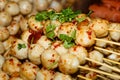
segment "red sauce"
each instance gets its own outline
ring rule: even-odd
[[[28,31],[31,33],[31,34],[28,39],[29,44],[30,43],[34,43],[32,44],[36,43],[41,36],[42,34],[42,30],[38,31],[38,32],[31,30]]]
[[[91,39],[92,30],[88,30],[87,32],[89,40],[90,39]]]

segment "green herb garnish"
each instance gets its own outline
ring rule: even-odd
[[[53,68],[52,67],[56,65],[58,62],[56,62],[52,63],[47,69],[49,70]]]
[[[74,40],[76,36],[76,30],[74,30],[71,34],[71,36]]]
[[[52,30],[51,32],[47,33],[46,34],[47,37],[53,40],[54,40],[55,36],[55,34]]]
[[[24,44],[18,44],[18,50],[23,49],[21,48],[26,48],[26,45]]]
[[[71,42],[73,39],[73,38],[68,36],[65,34],[60,34],[59,36],[59,40],[60,39],[63,41]]]
[[[76,18],[77,21],[80,22],[84,21],[86,18],[87,17],[82,17],[80,18]]]
[[[43,11],[41,12],[36,14],[35,18],[37,21],[41,21],[49,19],[48,18],[48,12],[47,11]]]
[[[50,32],[51,31],[55,30],[56,26],[52,24],[50,24],[46,26],[46,33]]]
[[[64,41],[64,44],[63,44],[65,48],[69,48],[75,45],[75,43],[74,42],[70,42]]]

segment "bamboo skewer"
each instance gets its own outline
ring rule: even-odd
[[[93,80],[88,78],[87,78],[81,75],[78,75],[78,77],[86,80]]]
[[[106,61],[116,64],[120,65],[120,62],[114,61],[109,59],[103,58],[104,61]]]
[[[119,75],[115,75],[102,71],[91,68],[86,67],[82,66],[78,66],[79,68],[91,71],[102,74],[113,77],[120,79],[120,76]]]
[[[100,75],[97,75],[97,77],[102,78],[104,80],[108,80],[108,79]]]
[[[109,50],[98,47],[94,47],[95,49],[100,50],[111,53],[118,55],[120,55],[120,53],[119,53]]]
[[[120,46],[120,43],[115,42],[107,40],[102,39],[94,38],[94,40],[101,41],[108,43],[109,43]]]
[[[99,62],[91,59],[90,58],[86,58],[86,60],[99,64],[103,66],[105,66],[117,72],[120,72],[120,69],[113,67],[110,66],[104,63]]]

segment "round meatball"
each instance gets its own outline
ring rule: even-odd
[[[1,12],[0,13],[0,26],[3,26],[4,27],[9,25],[12,20],[12,18],[7,12],[3,11]]]
[[[110,29],[114,31],[112,31],[109,31],[111,39],[117,41],[119,41],[120,39],[120,32],[118,32],[113,30],[115,30],[120,30],[120,23],[111,23],[109,29]]]
[[[93,19],[90,25],[89,25],[95,33],[96,37],[104,37],[108,35],[109,22],[107,20],[96,18],[97,19]]]
[[[75,24],[68,22],[64,23],[60,26],[60,27],[58,31],[58,36],[59,38],[60,34],[64,34],[70,37],[72,37],[72,34],[76,32],[77,28]]]
[[[80,46],[74,46],[69,49],[69,53],[77,56],[80,62],[80,64],[84,64],[86,62],[85,58],[88,57],[88,52],[87,51],[84,47]]]
[[[26,59],[28,54],[28,47],[27,43],[26,43],[20,39],[16,39],[12,44],[11,49],[11,55],[12,55],[18,58],[19,59]]]
[[[68,53],[68,49],[64,47],[64,46],[61,41],[56,41],[52,43],[51,48],[56,51],[59,55]]]
[[[9,35],[10,35],[8,29],[5,27],[0,27],[0,41],[4,41],[4,40],[8,39]]]
[[[5,50],[4,46],[2,42],[0,42],[0,54],[2,54],[6,51]]]
[[[11,36],[12,35],[16,35],[18,32],[20,27],[18,22],[16,21],[12,21],[11,23],[7,28]]]
[[[12,36],[11,35],[8,39],[3,42],[4,47],[6,51],[9,50],[12,45],[12,44],[16,39],[16,38]]]
[[[84,47],[88,47],[92,46],[95,42],[94,38],[96,37],[94,31],[93,31],[87,27],[85,25],[85,28],[79,29],[76,31],[76,36],[75,43],[78,45],[80,45]]]
[[[38,31],[42,29],[43,27],[42,23],[39,21],[35,20],[35,16],[31,16],[28,20],[28,24],[30,28],[31,29],[35,31]]]
[[[35,5],[37,10],[40,11],[46,10],[48,7],[48,1],[46,0],[34,0]]]
[[[19,3],[20,11],[23,15],[27,15],[27,14],[31,13],[32,9],[32,4],[27,0],[20,0]]]
[[[9,1],[5,7],[5,11],[9,13],[7,14],[10,14],[12,16],[18,15],[20,11],[18,4],[15,2],[11,2]]]
[[[48,70],[44,68],[43,68],[37,72],[36,80],[53,80],[54,74],[56,73],[52,70]]]
[[[7,75],[8,74],[0,70],[0,80],[9,80],[9,76]]]
[[[0,12],[3,11],[7,2],[7,0],[0,0]]]
[[[11,76],[19,76],[20,68],[21,63],[17,58],[13,57],[8,57],[5,61],[3,65],[3,71],[4,71]]]
[[[20,0],[9,0],[9,1],[18,3]]]
[[[41,58],[40,57],[44,50],[44,49],[41,45],[37,44],[31,44],[29,49],[28,56],[29,60],[33,63],[38,65],[41,64]]]
[[[102,63],[103,62],[103,58],[104,58],[103,54],[96,50],[94,50],[89,53],[89,58],[94,60],[97,61],[101,62]],[[96,65],[97,65],[99,64],[93,63],[91,64]]]
[[[74,80],[69,76],[71,75],[67,75],[59,72],[56,72],[53,80]]]
[[[54,9],[55,11],[60,12],[62,9],[62,4],[59,2],[55,0],[53,0],[50,5],[50,8]]]
[[[38,66],[35,66],[37,65],[30,63],[32,62],[25,62],[21,65],[20,72],[20,77],[24,80],[35,80],[36,78],[37,73],[39,70]]]
[[[73,74],[78,71],[78,67],[80,62],[79,61],[79,60],[75,55],[71,54],[67,53],[69,54],[64,54],[60,56],[60,60],[58,66],[59,64],[59,69],[62,73],[69,74]]]
[[[59,56],[57,52],[56,51],[51,49],[50,47],[49,49],[45,50],[41,55],[41,61],[43,66],[48,69],[54,69],[58,67]]]
[[[43,35],[44,36],[40,36],[42,37],[36,42],[45,48],[46,49],[47,49],[51,46],[52,42],[53,41],[50,41],[47,37]]]

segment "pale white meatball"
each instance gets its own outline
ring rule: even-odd
[[[74,46],[69,49],[69,53],[77,56],[80,62],[80,64],[84,64],[86,62],[85,58],[88,57],[88,52],[87,51],[84,47],[80,46]]]
[[[59,2],[55,0],[53,0],[50,5],[49,7],[53,9],[58,12],[60,12],[62,9],[62,4]]]
[[[0,42],[0,54],[2,54],[6,51],[5,50],[4,46],[2,42]]]
[[[96,18],[97,19],[93,19],[91,24],[90,25],[91,29],[92,28],[96,35],[96,37],[104,37],[108,35],[108,31],[109,23],[107,20]]]
[[[70,37],[72,37],[72,35],[75,31],[76,33],[77,28],[75,24],[68,22],[64,23],[60,26],[60,27],[58,31],[58,36],[59,38],[60,34],[64,34]]]
[[[108,43],[101,41],[97,40],[95,44],[96,46],[101,47],[106,47]],[[99,39],[108,40],[108,37],[104,38],[101,38]]]
[[[19,3],[20,11],[23,15],[27,15],[27,14],[31,13],[32,9],[32,4],[27,0],[20,0]]]
[[[67,53],[69,54],[64,54],[60,56],[59,66],[59,70],[63,73],[68,74],[73,74],[78,71],[78,67],[80,62],[79,61],[79,60],[75,55],[71,54]]]
[[[11,55],[12,55],[18,58],[19,59],[26,59],[28,54],[28,47],[27,43],[26,43],[20,39],[16,39],[12,44],[11,49]]]
[[[119,61],[120,59],[118,55],[114,54],[110,54],[108,57],[108,59],[115,60],[115,61]]]
[[[0,70],[3,66],[4,61],[5,63],[5,58],[1,55],[0,56]]]
[[[50,47],[52,42],[45,36],[41,36],[41,38],[36,42],[42,46],[46,49]]]
[[[4,27],[9,25],[12,19],[12,18],[7,12],[3,11],[1,12],[0,13],[0,26],[3,26]]]
[[[8,39],[9,35],[10,35],[8,29],[5,27],[0,27],[0,41],[4,41],[4,40]]]
[[[71,75],[67,75],[59,72],[56,72],[53,80],[74,80],[69,76]]]
[[[25,62],[21,65],[20,72],[20,77],[24,80],[35,80],[36,78],[37,73],[39,69],[37,65],[36,67],[36,65],[31,63],[32,62]]]
[[[20,10],[18,4],[15,2],[10,2],[10,1],[6,4],[5,9],[5,11],[9,13],[8,14],[12,15],[10,16],[14,16],[18,14],[19,14]]]
[[[119,41],[120,39],[120,32],[115,31],[114,30],[119,30],[120,30],[120,24],[118,23],[111,23],[109,29],[110,29],[114,31],[111,31],[109,31],[111,39],[117,41]]]
[[[3,11],[7,2],[7,0],[0,0],[0,12]]]
[[[3,43],[5,50],[8,50],[12,45],[12,44],[16,39],[16,38],[12,36],[11,35],[8,39],[3,42]]]
[[[18,14],[20,15],[13,16],[13,20],[14,20],[20,23],[21,19],[23,16],[24,15]]]
[[[9,80],[9,76],[7,75],[8,74],[0,70],[0,80]]]
[[[18,77],[12,77],[8,80],[24,80],[22,78]]]
[[[28,30],[24,31],[23,32],[21,35],[21,39],[25,42],[28,43],[29,37],[32,33]]]
[[[8,57],[5,61],[3,65],[3,71],[5,71],[8,75],[13,76],[19,76],[20,68],[21,63],[17,58],[13,57]]]
[[[35,16],[31,16],[28,20],[28,24],[30,28],[31,29],[35,31],[38,31],[42,29],[43,27],[42,23],[39,21],[35,20]]]
[[[24,31],[28,30],[29,26],[28,28],[28,20],[22,16],[20,19],[19,24],[20,24],[20,28],[23,32]]]
[[[68,49],[64,47],[63,43],[60,41],[54,41],[56,42],[52,43],[51,48],[56,51],[59,55],[68,53]]]
[[[104,66],[100,66],[99,69],[107,72],[112,73],[112,69],[109,68]]]
[[[43,68],[37,72],[36,80],[52,80],[54,76],[55,72],[52,70],[48,70],[44,68]]]
[[[18,22],[16,21],[12,21],[11,23],[7,28],[11,36],[12,35],[16,35],[18,32],[20,27]]]
[[[40,11],[46,10],[48,7],[48,1],[46,0],[34,0],[35,5],[37,10]]]
[[[92,30],[88,28],[86,28],[82,29],[84,28],[77,30],[76,32],[76,36],[75,43],[78,45],[82,45],[84,47],[88,47],[92,46],[95,42],[94,38],[96,37],[94,31],[92,31]],[[85,27],[86,27],[86,26],[85,25]]]
[[[41,59],[40,61],[41,58],[40,57],[44,50],[44,49],[41,45],[37,44],[31,44],[29,49],[28,56],[29,60],[33,63],[38,65],[41,64]]]
[[[89,53],[89,58],[102,63],[103,62],[103,58],[104,58],[103,54],[96,50],[94,50]],[[92,63],[95,64],[97,63]]]
[[[41,55],[41,61],[43,66],[48,69],[54,69],[58,67],[59,56],[57,52],[56,51],[51,49],[50,47],[49,49],[45,50]]]

